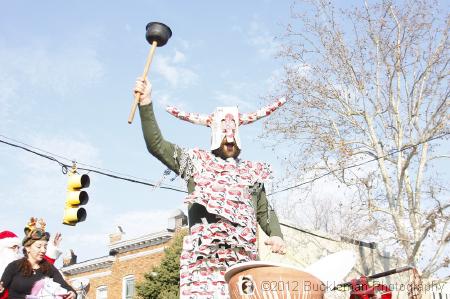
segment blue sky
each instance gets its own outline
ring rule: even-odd
[[[157,118],[165,138],[187,148],[196,146],[207,149],[210,141],[210,130],[177,120],[164,111],[166,105],[175,105],[187,111],[210,113],[216,106],[237,105],[243,113],[255,110],[266,103],[263,97],[276,88],[278,77],[283,71],[283,61],[274,58],[281,45],[280,38],[289,21],[291,1],[258,1],[135,1],[126,3],[122,1],[0,1],[0,138],[8,137],[78,162],[130,175],[153,182],[160,180],[166,168],[145,149],[138,114],[131,126],[127,120],[133,98],[132,91],[135,79],[142,73],[149,47],[145,39],[145,25],[151,21],[164,22],[172,28],[173,35],[166,46],[157,49],[149,75],[153,85],[153,97]],[[0,143],[0,230],[12,230],[22,237],[23,227],[30,216],[43,217],[47,221],[49,231],[63,233],[63,250],[74,249],[79,261],[107,255],[108,234],[116,231],[119,224],[128,238],[165,229],[168,216],[177,208],[185,210],[183,203],[184,194],[122,181],[91,173],[90,200],[86,207],[88,219],[73,228],[62,224],[67,178],[56,163]],[[243,147],[242,158],[269,162],[273,165],[276,179],[282,177],[282,167],[275,155],[286,150],[280,147],[276,152],[263,148],[263,141],[256,138],[262,131],[262,121],[239,129]],[[315,188],[325,198],[346,197],[339,186],[325,179]],[[296,193],[283,192],[270,199],[276,207],[285,200],[299,199]],[[172,173],[165,182],[183,189],[183,180],[170,181]],[[302,206],[298,218],[310,212]],[[64,164],[70,161],[59,158]]]
[[[131,127],[127,122],[135,78],[142,73],[149,47],[144,37],[146,24],[151,21],[162,21],[171,27],[173,36],[166,46],[157,49],[149,75],[152,84],[156,113],[165,138],[182,146],[209,148],[210,130],[176,120],[164,111],[166,104],[176,105],[188,111],[211,113],[216,106],[239,105],[241,111],[253,111],[265,103],[263,96],[276,86],[276,79],[282,70],[282,61],[273,58],[281,44],[275,36],[281,36],[289,19],[290,2],[268,0],[239,2],[181,1],[94,1],[90,2],[60,1],[4,1],[0,3],[0,115],[0,134],[61,156],[83,163],[131,175],[154,182],[160,179],[165,168],[146,151],[138,115]],[[30,216],[44,217],[50,231],[63,233],[63,249],[74,249],[80,261],[107,254],[108,235],[122,225],[127,238],[164,229],[169,215],[176,208],[184,209],[183,194],[120,181],[91,173],[90,201],[86,207],[88,219],[74,227],[61,225],[65,196],[66,178],[58,164],[0,143],[0,230],[11,230],[22,236],[23,227]],[[280,175],[280,168],[273,152],[263,148],[256,136],[262,131],[261,122],[240,129],[243,146],[242,158],[267,161],[274,164],[275,175]],[[167,183],[181,187],[184,183],[178,179],[171,183],[167,178]]]

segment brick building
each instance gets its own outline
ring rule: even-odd
[[[178,209],[169,220],[169,229],[132,239],[124,240],[122,231],[110,235],[109,254],[105,256],[77,263],[74,258],[65,260],[65,265],[61,270],[66,277],[67,281],[80,290],[78,299],[88,298],[93,299],[129,299],[134,298],[134,289],[136,282],[142,281],[145,273],[149,272],[152,267],[159,264],[164,255],[164,248],[169,246],[176,230],[187,224],[187,217]],[[346,277],[345,281],[364,275],[370,275],[406,265],[405,262],[396,258],[380,248],[374,242],[365,242],[341,236],[333,236],[321,232],[304,229],[286,221],[280,221],[281,228],[289,249],[288,254],[284,256],[272,254],[263,241],[268,238],[261,229],[257,232],[259,236],[257,244],[261,260],[281,263],[302,268],[322,257],[331,253],[345,249],[351,249],[357,256],[357,262],[351,273]],[[404,272],[383,278],[378,281],[388,285],[393,291],[393,298],[403,299],[408,297],[407,292],[398,288],[410,284],[410,272]],[[423,294],[425,299],[450,299],[448,283],[444,289],[440,286]],[[332,292],[325,298],[349,298],[349,290],[341,292]]]
[[[135,284],[143,280],[145,273],[149,272],[152,267],[159,264],[164,255],[164,249],[169,246],[176,230],[187,224],[187,218],[182,211],[178,210],[169,219],[169,228],[165,230],[144,235],[137,238],[127,240],[122,238],[124,234],[120,226],[118,232],[110,235],[109,251],[108,255],[77,263],[76,258],[72,251],[72,256],[64,260],[64,265],[61,269],[67,280],[78,292],[78,299],[90,298],[105,299],[103,298],[116,299],[129,299],[134,298],[135,290]]]

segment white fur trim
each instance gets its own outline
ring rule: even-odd
[[[16,245],[20,246],[21,244],[21,242],[18,237],[12,237],[8,238],[0,239],[0,248],[6,248],[11,247]]]
[[[49,242],[47,247],[46,256],[52,259],[57,260],[60,256],[62,253],[62,252],[59,248],[54,246],[52,242]]]

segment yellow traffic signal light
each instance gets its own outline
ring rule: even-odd
[[[88,175],[85,174],[81,175],[70,172],[69,177],[67,188],[67,194],[64,213],[63,224],[75,226],[79,222],[85,221],[87,215],[86,210],[79,206],[84,205],[88,202],[89,198],[88,193],[81,189],[89,187],[90,183],[90,179]]]

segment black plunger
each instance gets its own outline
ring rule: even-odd
[[[162,23],[156,22],[149,22],[146,27],[146,40],[151,44],[151,48],[147,57],[147,60],[144,69],[143,73],[142,78],[146,78],[149,70],[150,65],[152,61],[155,49],[158,47],[164,46],[172,35],[171,29],[166,25]],[[128,123],[131,124],[134,118],[135,112],[137,108],[139,101],[140,93],[136,92],[134,100],[130,114],[128,119]]]

